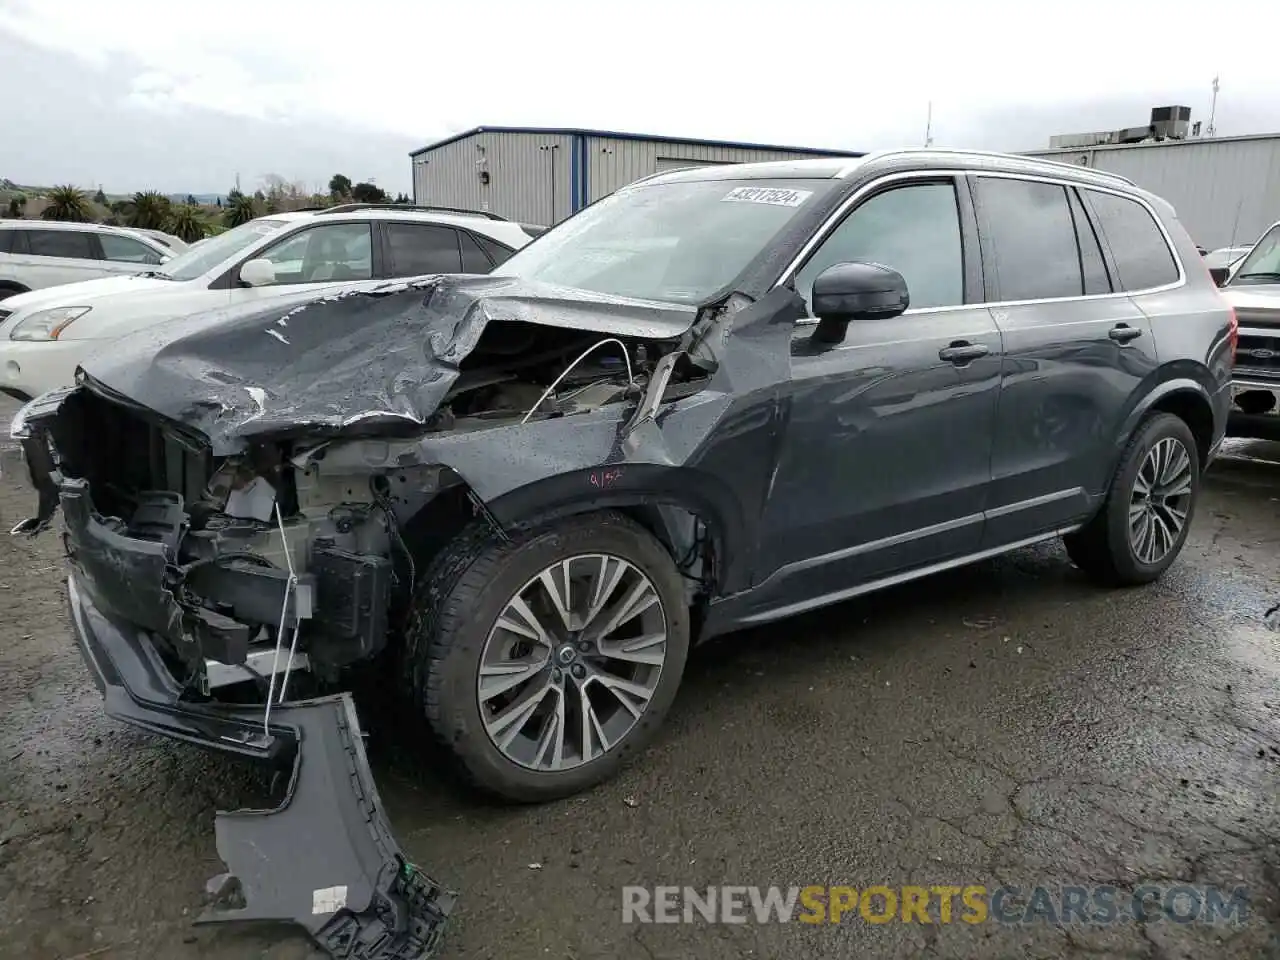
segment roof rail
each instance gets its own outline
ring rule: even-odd
[[[927,148],[904,148],[881,151],[867,157],[871,159],[900,154],[919,153],[940,153],[1017,160],[1031,163],[1062,167],[1078,171],[1082,171],[1117,180],[1130,186],[1136,186],[1132,180],[1122,175],[1101,169],[1032,156],[994,151],[939,147]]]
[[[434,212],[479,217],[497,221],[504,221],[508,219],[489,211],[477,211],[445,206],[423,205],[388,203],[348,203],[328,207],[318,211],[316,215],[322,215],[355,211],[381,209],[403,211]]]

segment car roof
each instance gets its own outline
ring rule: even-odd
[[[1122,187],[1128,192],[1144,193],[1129,180],[1117,174],[1061,162],[1013,154],[945,148],[909,148],[881,151],[858,157],[802,159],[736,164],[719,164],[708,167],[692,167],[656,174],[636,182],[645,184],[726,179],[786,179],[790,178],[841,179],[901,169],[961,168],[966,170],[1034,174],[1069,180],[1095,186]]]
[[[56,231],[69,230],[128,236],[135,238],[154,248],[158,248],[158,241],[143,229],[89,222],[62,221],[38,219],[0,219],[0,229],[52,230]]]
[[[488,213],[443,209],[428,209],[406,205],[386,205],[353,209],[327,208],[319,210],[303,210],[265,214],[258,219],[295,224],[302,221],[313,220],[321,222],[365,221],[378,220],[415,221],[461,227],[508,244],[528,242],[531,236],[520,224]]]

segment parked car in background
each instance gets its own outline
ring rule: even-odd
[[[159,265],[174,254],[174,250],[148,234],[128,228],[111,227],[99,224],[35,220],[0,220],[0,301],[28,292],[92,279],[145,272]]]
[[[174,252],[181,252],[191,246],[187,242],[176,236],[163,231],[146,228],[128,228],[143,235],[144,234],[156,240]]]
[[[18,295],[0,303],[0,391],[25,399],[72,382],[76,365],[120,336],[160,322],[217,309],[324,291],[354,282],[442,273],[487,273],[532,239],[519,225],[493,215],[399,205],[349,204],[318,211],[283,213],[259,218],[197,244],[170,260],[129,276],[113,277]]]
[[[1211,270],[1230,269],[1242,260],[1252,249],[1252,245],[1246,246],[1223,247],[1207,252],[1204,256],[1205,265]]]
[[[1271,227],[1228,272],[1227,278],[1218,275],[1224,296],[1235,309],[1239,324],[1239,339],[1232,385],[1232,402],[1229,431],[1235,437],[1280,438],[1280,222]]]

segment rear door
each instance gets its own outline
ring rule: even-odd
[[[1133,395],[1157,364],[1149,320],[1124,292],[1092,208],[1072,184],[1021,176],[983,175],[971,177],[992,315],[1001,329],[1005,349],[984,548],[995,548],[1071,525],[1089,514],[1105,490],[1117,435]],[[1100,194],[1107,204],[1123,198]]]
[[[112,272],[102,259],[95,234],[85,230],[63,229],[43,229],[33,227],[16,230],[11,255],[13,279],[30,289],[34,290],[108,276]]]

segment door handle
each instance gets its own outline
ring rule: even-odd
[[[1109,331],[1109,337],[1118,343],[1125,344],[1141,336],[1143,331],[1139,328],[1135,328],[1123,323],[1119,323]]]
[[[956,341],[940,350],[938,355],[941,360],[960,365],[967,363],[975,359],[985,356],[989,353],[989,349],[986,345],[971,343],[967,341]]]

